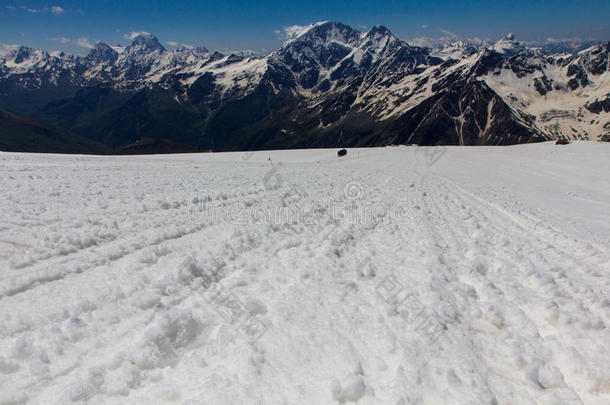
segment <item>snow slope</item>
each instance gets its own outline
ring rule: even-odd
[[[400,147],[352,150],[340,161],[333,150],[316,150],[131,157],[103,157],[0,153],[0,320],[0,404],[130,403],[229,404],[602,404],[610,403],[610,252],[610,144],[579,142],[563,147],[549,143],[508,147]]]

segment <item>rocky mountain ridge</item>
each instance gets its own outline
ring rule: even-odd
[[[410,45],[379,25],[364,33],[340,23],[323,22],[310,25],[270,54],[260,57],[212,52],[204,48],[168,50],[153,36],[138,36],[128,47],[112,47],[100,42],[86,56],[54,55],[24,46],[0,57],[0,107],[45,119],[75,133],[117,148],[143,138],[162,138],[203,149],[224,150],[307,147],[374,146],[403,143],[432,144],[513,144],[565,137],[573,139],[610,140],[610,87],[608,61],[610,42],[574,54],[546,54],[542,49],[529,47],[509,35],[489,47],[459,41],[439,51]]]

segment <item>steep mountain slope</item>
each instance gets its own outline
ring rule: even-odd
[[[86,57],[52,56],[45,52],[22,47],[0,58],[0,106],[43,117],[80,134],[116,147],[132,143],[143,137],[168,139],[202,149],[227,150],[272,148],[386,145],[394,143],[443,144],[513,144],[565,137],[577,139],[610,139],[610,86],[608,68],[609,43],[587,49],[576,55],[548,55],[541,50],[527,47],[509,35],[491,46],[459,42],[436,51],[410,45],[395,37],[386,27],[376,26],[364,34],[341,23],[321,22],[309,26],[289,40],[278,50],[263,57],[224,55],[201,48],[169,51],[153,36],[139,36],[127,47],[111,47],[100,42]]]
[[[4,110],[0,110],[0,151],[27,152],[77,153],[94,154],[103,154],[112,152],[109,147],[103,144],[76,135],[39,120],[9,112]]]
[[[482,78],[513,108],[535,117],[537,127],[546,134],[577,139],[608,139],[610,135],[610,89],[610,75],[608,65],[610,49],[610,42],[585,50],[574,56],[559,55],[547,57],[536,51],[528,49],[513,41],[502,41],[491,51],[502,56],[497,63],[487,66],[486,71],[482,71]]]

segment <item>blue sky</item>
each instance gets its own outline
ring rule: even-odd
[[[0,0],[0,44],[22,44],[49,50],[64,50],[77,53],[86,53],[89,47],[99,41],[115,44],[128,44],[130,32],[141,31],[152,33],[168,48],[184,44],[222,50],[249,49],[258,51],[275,49],[281,45],[285,28],[325,20],[340,21],[362,31],[376,24],[386,25],[399,38],[415,43],[424,43],[428,40],[478,38],[496,40],[508,32],[514,32],[519,40],[544,42],[550,39],[587,39],[610,40],[610,0],[572,1],[501,0],[495,1],[439,1],[412,0],[408,1],[346,1],[340,0],[315,2],[301,1],[148,1],[144,2],[103,0],[60,1],[22,1]]]

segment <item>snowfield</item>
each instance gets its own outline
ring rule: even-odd
[[[0,153],[0,404],[67,404],[339,404],[609,404],[610,395],[610,143],[578,142],[562,147],[550,143],[504,147],[398,147],[351,150],[339,161],[334,150],[316,150],[125,157],[74,156]]]

